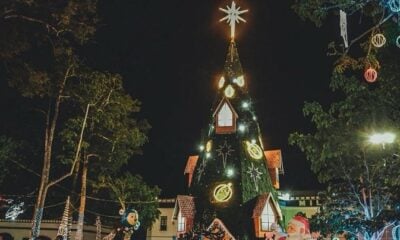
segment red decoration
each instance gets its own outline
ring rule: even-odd
[[[371,68],[371,67],[367,69],[364,74],[364,77],[367,82],[372,83],[376,81],[378,75],[377,71],[373,68]]]

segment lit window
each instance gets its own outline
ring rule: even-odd
[[[160,219],[160,231],[167,231],[167,216],[161,216]]]
[[[276,218],[270,201],[269,201],[264,208],[261,217],[261,227],[262,231],[271,231],[271,225],[274,223],[276,223]]]
[[[181,211],[179,211],[178,218],[178,232],[184,232],[185,230],[185,217],[182,217]]]
[[[233,115],[232,111],[226,102],[225,102],[218,114],[218,126],[223,127],[229,127],[233,126]]]

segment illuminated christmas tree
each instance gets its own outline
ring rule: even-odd
[[[234,38],[236,25],[241,21],[246,22],[240,15],[248,11],[239,9],[233,1],[232,5],[220,10],[228,14],[220,21],[227,21],[231,29],[231,38],[223,72],[219,78],[216,104],[213,108],[211,120],[207,133],[200,148],[201,152],[198,156],[189,157],[185,171],[188,176],[188,183],[190,196],[178,196],[175,212],[175,216],[178,220],[178,233],[189,239],[197,239],[200,235],[205,239],[265,239],[265,236],[272,236],[282,219],[281,211],[277,202],[276,188],[279,188],[278,171],[283,169],[280,150],[270,151],[265,151],[262,142],[262,138],[253,103],[248,93],[246,78],[242,68]]]

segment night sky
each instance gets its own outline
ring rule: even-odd
[[[224,23],[217,21],[224,16],[217,8],[227,6],[231,1],[219,0],[166,0],[100,0],[100,27],[93,41],[83,49],[86,63],[96,69],[119,73],[124,77],[127,91],[142,102],[142,110],[139,117],[147,119],[152,126],[143,156],[135,156],[128,168],[131,172],[142,175],[145,181],[161,188],[163,197],[170,197],[180,193],[184,193],[185,183],[183,172],[188,156],[197,154],[201,132],[207,125],[211,116],[211,107],[216,95],[216,81],[222,72],[229,42],[229,27]],[[320,188],[304,156],[297,148],[288,145],[288,136],[292,131],[312,131],[312,125],[303,117],[302,110],[304,101],[319,101],[326,104],[333,97],[328,88],[332,62],[326,55],[328,43],[339,36],[339,19],[321,28],[316,28],[312,23],[303,21],[290,9],[291,1],[249,0],[241,0],[236,2],[244,8],[249,8],[250,12],[244,15],[247,23],[239,25],[236,42],[250,92],[254,102],[266,149],[282,149],[285,173],[281,180],[282,189],[305,190]]]

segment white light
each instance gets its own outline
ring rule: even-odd
[[[379,133],[371,135],[369,138],[369,142],[373,144],[389,144],[393,143],[396,137],[393,133],[390,133],[386,132],[388,133],[379,134]]]
[[[280,196],[278,197],[283,200],[288,201],[290,200],[290,194],[289,193],[285,193]]]
[[[248,108],[249,107],[249,103],[247,102],[243,102],[242,105],[243,108]]]
[[[238,131],[244,132],[246,130],[246,126],[242,124],[240,124],[238,128],[240,130]]]
[[[206,158],[210,158],[211,157],[211,153],[206,153]]]
[[[251,142],[252,144],[256,144],[256,140],[254,139],[252,139]]]
[[[228,177],[232,177],[234,174],[234,170],[230,168],[228,169],[227,169],[226,173]]]
[[[233,39],[235,35],[235,26],[242,21],[242,22],[246,22],[247,21],[240,16],[240,15],[244,13],[248,12],[248,10],[240,10],[240,7],[237,7],[236,9],[236,5],[234,1],[232,1],[232,5],[227,7],[226,9],[220,8],[219,9],[227,14],[224,18],[220,19],[220,22],[226,20],[229,25],[230,25],[231,29],[231,38]]]
[[[205,147],[202,145],[199,146],[200,151],[203,151]]]
[[[253,120],[256,121],[257,119],[257,117],[255,116],[253,116]]]

